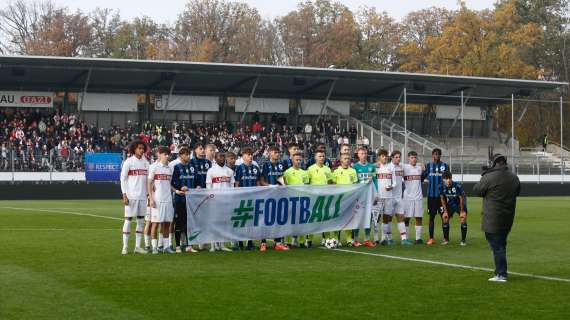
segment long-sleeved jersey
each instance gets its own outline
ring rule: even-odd
[[[189,189],[194,189],[196,186],[196,170],[190,162],[186,164],[180,163],[175,164],[173,168],[173,173],[172,177],[171,184],[175,189],[179,190],[185,186]],[[186,198],[184,195],[175,194],[174,197],[175,202],[185,202]]]
[[[196,171],[196,186],[203,188],[207,187],[206,186],[206,177],[208,170],[212,167],[212,163],[208,160],[204,158],[194,158],[190,161]]]

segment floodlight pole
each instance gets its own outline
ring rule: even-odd
[[[408,143],[408,139],[407,120],[407,89],[405,86],[403,90],[404,111],[404,129],[405,133],[404,150],[404,154],[407,154],[408,150],[407,149]]]
[[[565,171],[564,164],[564,120],[563,122],[564,117],[562,116],[564,101],[561,95],[560,97],[560,176],[561,174],[560,181],[563,185],[564,183],[564,169]]]
[[[329,100],[331,95],[333,91],[337,80],[335,80],[337,79],[333,80],[330,87],[326,97],[325,101],[324,101],[318,117],[316,123],[317,123],[317,125],[320,120],[325,109],[328,105]]]
[[[511,128],[512,132],[511,137],[511,148],[512,166],[512,171],[516,173],[515,166],[515,153],[514,155],[515,149],[514,145],[515,137],[514,117],[514,107],[515,105],[514,92],[511,97]]]
[[[257,76],[252,89],[249,96],[247,103],[242,114],[242,116],[240,120],[240,127],[242,127],[244,122],[247,111],[251,103],[257,87],[258,85],[259,80],[260,76],[259,75]]]
[[[465,104],[464,99],[464,92],[462,89],[461,94],[461,180],[463,184],[464,178],[464,108]]]

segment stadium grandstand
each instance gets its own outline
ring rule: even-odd
[[[516,137],[505,137],[494,131],[488,109],[498,105],[508,108],[534,101],[552,104],[553,111],[562,113],[565,102],[543,98],[567,90],[568,83],[539,81],[352,70],[185,62],[97,59],[25,56],[1,56],[0,61],[0,146],[0,180],[13,182],[27,180],[84,180],[84,154],[102,152],[125,153],[128,142],[138,137],[153,147],[168,145],[175,155],[180,144],[214,143],[219,150],[238,152],[245,145],[254,147],[256,161],[262,162],[267,158],[267,146],[275,145],[285,150],[288,143],[297,142],[308,157],[319,143],[327,145],[328,158],[335,159],[341,144],[350,144],[353,149],[363,144],[372,151],[382,147],[391,150],[416,150],[424,161],[430,157],[432,148],[441,148],[447,161],[464,181],[475,181],[490,152],[500,152],[514,158],[514,168],[524,181],[562,182],[570,170],[569,153],[561,141],[534,148],[519,148]],[[511,121],[514,128],[516,119],[513,112]]]

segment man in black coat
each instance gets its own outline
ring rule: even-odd
[[[512,173],[507,166],[506,157],[500,154],[495,154],[492,160],[492,167],[485,170],[479,182],[474,186],[473,191],[476,196],[483,197],[482,218],[482,230],[493,252],[495,267],[495,275],[488,281],[499,282],[507,282],[507,271],[506,248],[508,235],[511,230],[514,220],[516,205],[516,199],[520,193],[520,182],[516,174]]]

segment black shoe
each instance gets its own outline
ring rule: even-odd
[[[415,242],[416,245],[420,245],[424,244],[424,241],[422,239],[419,239],[415,240]]]
[[[379,242],[379,245],[386,246],[388,245],[388,241],[386,240],[381,240],[383,241]]]

